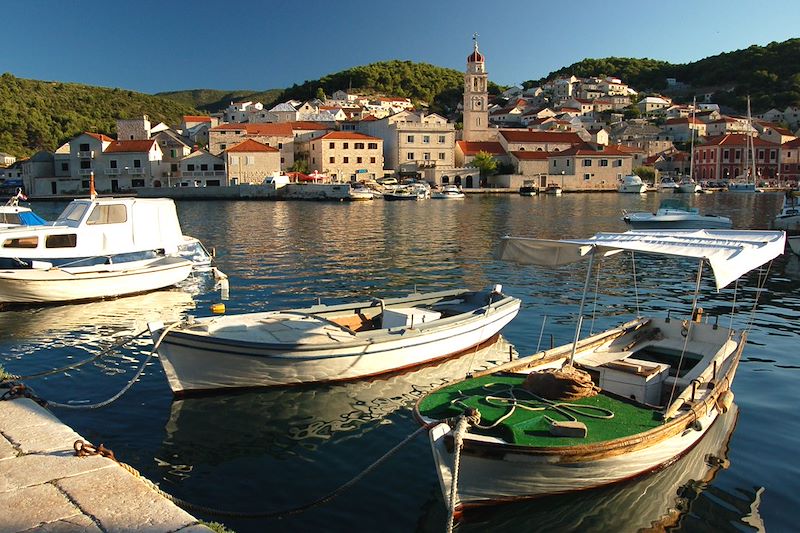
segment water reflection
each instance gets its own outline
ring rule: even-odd
[[[164,440],[158,456],[161,465],[167,469],[167,476],[186,477],[192,466],[224,463],[243,457],[261,457],[264,453],[280,460],[322,460],[326,453],[335,453],[337,442],[362,437],[379,426],[397,410],[409,408],[424,393],[455,379],[463,378],[471,370],[485,369],[516,356],[513,346],[500,337],[491,344],[442,363],[382,379],[309,387],[279,388],[241,393],[182,399],[173,402]]]

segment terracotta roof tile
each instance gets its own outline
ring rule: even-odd
[[[135,140],[113,141],[111,143],[104,151],[104,153],[121,153],[125,152],[132,153],[146,153],[151,150],[155,142],[152,138],[148,140]]]
[[[228,149],[227,152],[237,152],[235,153],[244,152],[280,152],[277,148],[272,147],[256,141],[252,139],[248,139]]]
[[[211,122],[211,117],[207,116],[191,115],[187,115],[183,116],[183,121],[186,122]]]
[[[578,144],[582,142],[581,138],[574,132],[552,132],[524,130],[501,130],[501,135],[509,142],[523,142],[540,143],[548,142]]]
[[[90,136],[98,140],[106,142],[114,142],[114,139],[111,138],[103,134],[94,133],[90,132],[84,132],[85,134]]]
[[[499,142],[481,142],[459,141],[457,143],[464,155],[469,156],[474,155],[481,151],[489,153],[493,155],[504,155],[507,153]]]
[[[558,154],[560,152],[534,151],[514,151],[510,153],[519,160],[531,161],[534,160],[547,160],[550,156]]]

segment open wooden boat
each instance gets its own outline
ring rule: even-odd
[[[171,388],[175,394],[227,388],[243,388],[352,380],[407,369],[451,356],[481,344],[495,335],[518,314],[521,300],[502,294],[500,286],[484,291],[454,290],[411,294],[406,297],[329,306],[321,304],[308,308],[201,318],[165,327],[161,322],[149,325],[154,338],[158,340],[157,349]]]
[[[637,318],[612,329],[580,339],[585,289],[575,335],[575,342],[531,355],[437,390],[420,399],[414,410],[419,421],[430,426],[430,438],[442,490],[453,514],[463,508],[588,489],[629,479],[671,464],[697,444],[717,418],[733,402],[730,388],[746,339],[746,333],[720,327],[717,323],[672,317]],[[592,258],[624,251],[693,258],[711,266],[718,290],[781,254],[785,244],[784,232],[718,230],[687,232],[632,231],[620,234],[599,234],[587,240],[562,241],[504,238],[501,257],[529,264],[558,266],[586,259],[590,261],[585,290],[589,285]],[[549,380],[588,393],[565,398],[544,391],[541,382]],[[699,318],[696,294],[692,314]]]

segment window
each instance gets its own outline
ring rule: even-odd
[[[613,166],[616,167],[621,167],[622,165],[622,160],[620,159],[618,159],[614,161]]]
[[[283,147],[283,143],[278,143],[278,149],[282,149]],[[269,146],[268,142],[266,145]]]
[[[136,158],[133,162],[134,169],[135,168],[141,168],[141,160],[137,159]]]
[[[426,160],[430,160],[430,154],[429,152],[425,152],[423,155],[423,159]]]
[[[438,155],[438,159],[441,160],[445,160],[446,156],[447,155],[443,152],[440,152]]]
[[[81,183],[81,188],[85,190],[88,190],[90,185],[90,180],[82,180]]]
[[[440,144],[444,144],[446,141],[446,137],[445,135],[441,135],[438,137],[438,141]]]
[[[30,237],[10,238],[5,240],[3,243],[3,248],[36,248],[38,245],[38,239],[35,235]]]
[[[770,150],[770,159],[771,161],[775,161],[777,157],[776,150]]]
[[[221,163],[217,163],[213,164],[213,170],[216,171],[223,171],[224,169],[224,165]]]
[[[349,163],[349,157],[343,157],[343,163]]]
[[[357,149],[364,149],[364,143],[354,143],[354,148]]]
[[[61,165],[61,170],[65,172],[69,172],[69,164],[65,162],[62,162]]]
[[[281,157],[280,159],[280,163],[283,164],[285,162],[285,158]]]
[[[200,170],[203,171],[207,171],[208,169],[208,164],[201,164],[200,166]]]
[[[349,149],[349,143],[345,142],[344,144],[343,142],[343,149]]]
[[[206,186],[210,187],[213,186],[220,186],[220,180],[207,180],[206,182]]]
[[[378,144],[376,143],[368,143],[368,149],[369,149],[373,150],[378,148]]]
[[[170,172],[177,172],[178,170],[178,164],[176,163],[171,163],[170,166]]]
[[[422,142],[425,144],[429,144],[430,142],[430,136],[428,135],[423,135]]]
[[[360,164],[361,162],[362,164],[362,157],[357,157],[356,159],[356,163]]]
[[[585,173],[583,177],[584,181],[589,181],[591,178],[591,174],[587,173]]]
[[[584,159],[583,162],[583,166],[586,167],[591,167],[592,165],[592,160],[590,159]]]
[[[83,169],[91,169],[91,161],[89,160],[81,160],[80,163],[80,168]]]
[[[414,153],[410,152],[407,155],[407,160],[414,160]]]
[[[765,151],[763,149],[759,149],[758,152],[758,158],[759,160],[763,160],[765,155]]]
[[[108,204],[104,205],[96,205],[90,214],[86,221],[86,225],[94,225],[120,223],[126,222],[127,218],[127,212],[125,206],[122,204]]]
[[[602,167],[607,167],[608,165],[608,160],[606,159],[601,159],[600,162],[599,166]]]
[[[312,157],[312,161],[311,159],[312,164],[315,164],[316,163],[315,158],[316,157]]]
[[[329,145],[329,149],[333,149],[335,148],[335,144],[334,142],[330,142]]]
[[[90,151],[90,145],[87,143],[81,143],[79,146],[79,151],[84,152]]]
[[[408,135],[407,138],[407,142],[409,143],[413,143],[414,141],[414,136],[412,135]]]
[[[376,158],[374,157],[370,157],[370,163],[376,163]]]
[[[245,164],[248,165],[254,165],[255,163],[255,156],[248,155],[247,157],[246,155],[246,160]]]
[[[110,168],[115,169],[117,168],[117,160],[110,160]]]
[[[335,157],[330,157],[329,159],[329,163],[335,163]]]
[[[223,143],[224,144],[220,144],[220,148],[221,150],[225,150],[227,147],[227,145]]]
[[[132,179],[131,182],[131,186],[135,188],[136,187],[144,187],[146,182],[142,179]]]
[[[187,164],[187,171],[192,172],[195,170],[195,165],[193,164]],[[231,158],[234,159],[236,158]]]
[[[177,155],[177,150],[175,149],[170,149],[170,157],[175,158]]]

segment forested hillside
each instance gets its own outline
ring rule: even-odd
[[[650,59],[619,58],[587,59],[553,72],[543,79],[525,82],[525,86],[537,85],[547,80],[572,74],[579,77],[596,76],[617,76],[638,91],[662,91],[666,89],[666,78],[675,78],[691,88],[680,95],[684,101],[689,101],[693,95],[714,92],[713,102],[744,112],[746,107],[746,97],[750,94],[753,113],[764,112],[771,108],[783,109],[790,105],[800,105],[800,39],[796,38],[763,46],[751,46],[746,49],[721,54],[686,64],[676,64]]]
[[[0,76],[0,151],[22,157],[41,149],[53,150],[77,134],[86,131],[96,132],[114,135],[116,118],[131,118],[147,114],[153,123],[164,122],[171,125],[178,124],[184,114],[198,114],[197,110],[192,106],[164,98],[121,89],[112,89],[68,83],[39,81],[17,78],[8,72]]]
[[[277,95],[284,91],[281,89],[273,89],[265,91],[259,91],[241,90],[231,91],[208,89],[194,89],[188,90],[157,93],[156,96],[168,98],[196,108],[205,112],[210,113],[218,112],[224,110],[231,102],[244,101],[250,101],[266,103],[272,102],[276,100]]]

